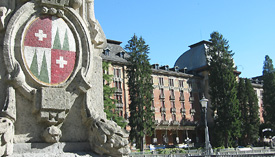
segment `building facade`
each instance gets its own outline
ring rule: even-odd
[[[182,143],[184,143],[187,138],[191,139],[191,143],[196,144],[204,143],[204,118],[201,105],[199,101],[202,99],[203,95],[209,99],[208,75],[207,66],[205,51],[207,48],[208,41],[202,41],[190,46],[190,49],[181,55],[176,62],[174,67],[170,69],[168,65],[161,66],[158,64],[152,64],[152,77],[154,90],[152,96],[153,98],[152,107],[155,112],[154,118],[154,123],[155,131],[153,135],[146,137],[146,144],[171,145]],[[127,59],[127,54],[124,49],[120,46],[121,42],[113,40],[107,40],[107,46],[102,54],[103,60],[110,63],[108,73],[113,75],[113,81],[111,84],[112,87],[117,87],[113,98],[117,100],[116,106],[120,116],[122,116],[127,120],[129,116],[129,105],[130,103],[127,82],[128,80],[126,71]],[[262,113],[262,84],[254,79],[252,83],[259,100],[259,114],[262,122],[263,122]],[[213,125],[213,121],[211,108],[211,100],[209,100],[209,105],[207,118],[209,125]],[[235,71],[237,77],[241,72]],[[130,129],[128,126],[126,129]]]

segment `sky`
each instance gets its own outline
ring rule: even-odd
[[[263,64],[266,54],[275,61],[275,0],[169,0],[171,1],[158,0],[95,0],[95,15],[102,27],[107,39],[117,40],[123,42],[120,46],[124,47],[134,34],[138,36],[142,36],[151,49],[149,55],[151,64],[157,63],[161,65],[167,65],[173,67],[178,57],[190,48],[188,46],[203,40],[209,40],[212,32],[217,31],[223,35],[223,37],[229,41],[230,48],[235,54],[233,57],[238,70],[242,72],[241,77],[247,77],[249,78],[262,75]]]

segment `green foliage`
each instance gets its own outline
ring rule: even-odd
[[[164,149],[158,149],[156,150],[158,154],[173,154],[182,153],[186,153],[188,152],[184,149],[180,148],[168,148]]]
[[[117,124],[123,128],[127,125],[123,117],[118,116],[118,114],[115,109],[116,109],[115,100],[111,98],[113,96],[115,89],[110,87],[110,82],[112,79],[112,75],[110,75],[104,72],[103,75],[103,81],[104,79],[103,88],[104,106],[104,110],[106,114],[107,118],[107,119],[115,121]],[[109,63],[107,62],[102,62],[102,65],[103,71],[108,71]]]
[[[149,51],[149,46],[145,44],[144,38],[140,37],[139,40],[135,34],[128,42],[128,43],[125,47],[125,49],[129,55],[127,69],[128,79],[129,77],[128,83],[130,99],[131,103],[129,105],[130,114],[129,121],[129,126],[131,127],[130,136],[130,140],[135,140],[137,144],[137,148],[143,150],[143,140],[145,135],[151,135],[153,128],[153,123],[152,118],[154,114],[153,110],[151,109],[153,88],[152,80],[151,76],[152,72],[150,62],[149,64],[149,59],[148,55]]]
[[[263,69],[263,81],[264,83],[263,88],[264,92],[263,95],[264,113],[264,119],[267,124],[271,125],[273,130],[275,129],[275,89],[275,75],[273,63],[271,58],[267,55],[266,54]]]
[[[240,78],[238,89],[238,96],[241,114],[241,136],[240,141],[239,141],[241,145],[247,145],[252,144],[256,141],[258,137],[260,121],[259,116],[259,111],[257,95],[255,93],[252,85],[250,81],[251,80]]]
[[[216,111],[216,117],[214,121],[215,125],[214,128],[214,132],[215,140],[214,145],[219,146],[223,146],[228,147],[233,145],[238,137],[240,137],[240,114],[237,96],[237,86],[236,77],[234,73],[235,68],[232,58],[234,54],[229,49],[228,40],[224,39],[222,35],[217,32],[212,32],[210,41],[213,43],[209,45],[209,48],[207,54],[209,57],[208,61],[210,74],[209,79],[211,102],[214,111]]]

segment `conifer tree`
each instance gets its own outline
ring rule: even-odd
[[[250,80],[246,79],[245,82],[246,88],[246,92],[248,97],[248,101],[247,106],[248,104],[248,110],[247,114],[248,116],[248,120],[247,125],[248,123],[247,138],[248,138],[247,142],[249,142],[246,144],[253,144],[258,139],[260,122],[259,116],[259,112],[258,99],[256,93],[255,93],[252,85]]]
[[[125,47],[125,49],[129,55],[128,61],[130,65],[127,65],[127,73],[129,78],[128,82],[130,99],[131,103],[129,105],[130,114],[129,121],[129,126],[131,127],[130,136],[131,141],[135,140],[138,148],[143,151],[143,147],[144,139],[145,135],[151,135],[152,133],[153,122],[152,120],[154,113],[151,108],[152,100],[153,87],[151,75],[152,73],[151,66],[149,62],[149,58],[148,56],[149,50],[149,46],[147,45],[142,37],[138,38],[135,34],[128,42],[128,43]]]
[[[259,111],[257,95],[255,93],[252,85],[250,81],[251,80],[240,78],[238,89],[238,96],[241,114],[241,138],[239,142],[241,145],[245,145],[252,144],[256,141],[258,137],[260,120],[259,119]]]
[[[124,118],[119,116],[116,110],[116,107],[115,102],[116,102],[112,97],[114,94],[115,88],[110,87],[110,82],[112,79],[112,77],[113,76],[106,73],[104,73],[108,71],[109,63],[107,62],[102,62],[102,67],[104,72],[103,75],[103,81],[104,79],[103,88],[104,106],[104,110],[106,114],[107,118],[107,119],[115,121],[117,124],[123,128],[127,125]]]
[[[266,54],[263,69],[263,88],[264,92],[263,95],[264,113],[264,117],[265,123],[272,126],[273,130],[275,129],[275,89],[275,73],[273,63],[271,58],[267,55]]]
[[[217,32],[212,32],[210,41],[213,43],[209,45],[209,48],[207,54],[209,57],[208,61],[209,67],[209,80],[211,101],[213,112],[214,110],[216,114],[214,122],[215,124],[214,128],[214,132],[216,137],[214,138],[215,142],[214,145],[219,146],[223,146],[227,147],[232,146],[235,142],[240,136],[240,114],[238,101],[237,96],[237,88],[236,77],[234,73],[235,68],[232,58],[234,54],[229,49],[228,40],[224,39],[222,35]]]

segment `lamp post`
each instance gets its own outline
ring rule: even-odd
[[[191,140],[188,136],[185,140],[185,142],[187,143],[188,151],[188,155],[189,153],[189,144],[191,141]]]
[[[205,119],[205,145],[206,155],[211,155],[213,151],[209,140],[209,135],[207,123],[207,105],[208,99],[205,98],[203,94],[203,97],[200,101],[201,104],[203,109],[204,109]]]

